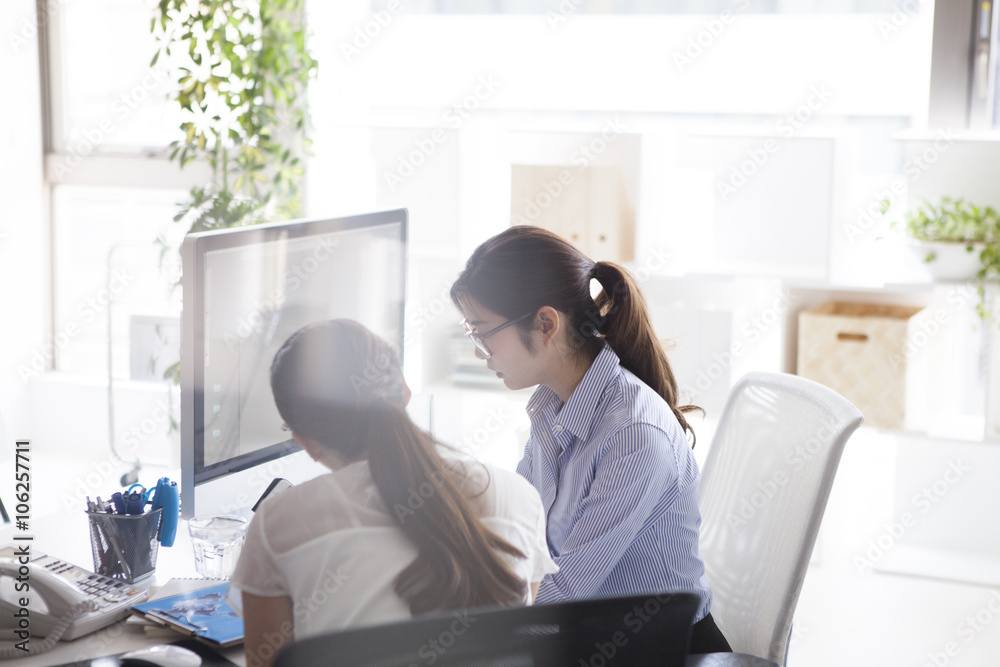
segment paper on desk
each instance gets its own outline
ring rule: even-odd
[[[153,601],[182,593],[194,591],[218,584],[219,580],[195,578],[172,578],[164,585],[156,589],[151,589],[150,595],[147,601]],[[169,628],[138,615],[133,615],[126,619],[126,624],[143,626],[147,634],[155,634],[161,630],[165,631],[163,636],[175,636],[176,633]]]

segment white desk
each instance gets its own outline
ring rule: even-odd
[[[0,528],[0,546],[12,545],[14,535],[32,534],[35,538],[30,544],[33,553],[45,553],[93,571],[88,521],[82,507],[75,511],[64,510],[32,519],[30,533],[15,531],[13,525]],[[12,667],[45,667],[119,653],[150,645],[167,643],[183,637],[175,632],[172,639],[158,635],[148,639],[141,626],[127,623],[123,620],[101,630],[69,642],[59,642],[55,648],[43,654],[3,662]],[[161,586],[173,577],[197,577],[192,549],[185,522],[181,521],[178,526],[176,540],[172,547],[159,547],[155,574],[136,585],[140,587]],[[243,645],[219,651],[228,659],[244,666]]]

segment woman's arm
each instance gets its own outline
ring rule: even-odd
[[[676,496],[677,471],[664,432],[646,423],[629,426],[615,434],[606,452],[597,460],[594,480],[582,502],[581,513],[555,560],[560,571],[543,579],[538,593],[543,603],[591,596],[602,584],[654,512],[661,512],[675,499],[668,490],[672,485]]]
[[[294,639],[293,607],[291,598],[286,596],[272,597],[264,597],[242,592],[246,661],[247,667],[269,667],[279,650]]]

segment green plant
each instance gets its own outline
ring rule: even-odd
[[[990,316],[986,293],[986,282],[1000,280],[1000,215],[991,207],[979,207],[961,199],[943,197],[937,206],[924,200],[917,209],[906,214],[905,223],[907,233],[916,240],[926,242],[946,242],[964,244],[968,253],[979,252],[980,267],[977,274],[979,298],[977,313],[986,320]],[[925,257],[926,262],[936,261],[936,254],[931,250]]]
[[[232,227],[295,217],[300,213],[298,186],[303,173],[302,160],[309,149],[306,89],[318,66],[308,51],[304,17],[304,0],[159,0],[150,28],[159,44],[150,64],[165,66],[176,87],[171,97],[181,109],[183,139],[172,141],[170,158],[183,166],[202,159],[212,168],[212,181],[190,190],[188,201],[181,202],[173,221],[187,225],[187,233]],[[176,383],[179,377],[178,363],[165,370],[163,377]],[[168,248],[162,239],[161,261]]]
[[[304,0],[160,0],[150,27],[159,45],[150,65],[165,64],[176,86],[173,98],[181,108],[183,138],[172,142],[170,158],[183,166],[200,159],[208,162],[214,176],[209,184],[191,189],[189,201],[183,203],[174,221],[187,222],[189,233],[293,217],[299,214],[298,184],[303,174],[302,159],[308,150],[306,88],[318,65],[308,52],[303,17]]]

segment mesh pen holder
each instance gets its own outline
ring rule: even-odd
[[[162,508],[136,515],[123,515],[95,512],[88,512],[94,569],[96,573],[132,583],[145,578],[154,573],[159,545],[159,534],[162,518]]]

